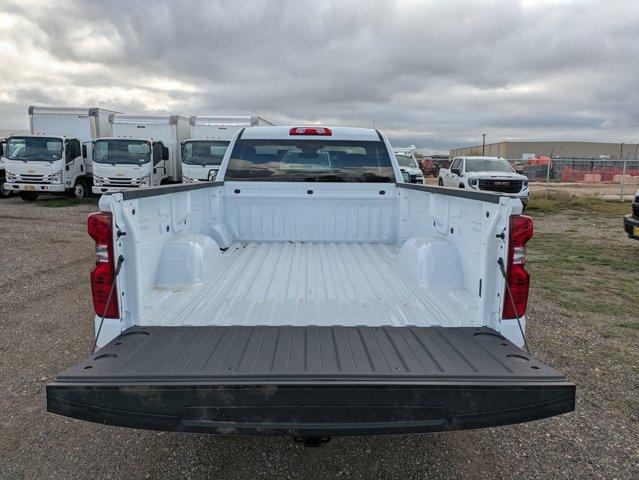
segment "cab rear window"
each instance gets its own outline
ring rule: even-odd
[[[225,180],[303,182],[372,182],[387,183],[395,181],[394,173],[388,152],[383,142],[363,141],[305,140],[261,140],[238,140],[235,145],[226,171]]]

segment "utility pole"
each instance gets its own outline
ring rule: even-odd
[[[485,139],[487,134],[485,133],[483,134],[482,135],[482,156],[486,155],[485,154]]]

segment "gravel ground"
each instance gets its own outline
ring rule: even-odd
[[[603,329],[610,333],[611,320],[570,314],[545,299],[541,290],[533,288],[528,318],[533,354],[567,374],[578,385],[577,412],[558,417],[510,427],[440,434],[334,439],[319,449],[306,449],[288,439],[198,436],[132,430],[85,423],[45,413],[44,387],[58,372],[89,355],[92,337],[92,310],[88,278],[93,256],[93,244],[85,232],[86,215],[95,208],[90,205],[48,209],[13,198],[0,201],[0,286],[4,293],[0,308],[0,472],[2,478],[431,478],[588,478],[639,478],[639,433],[636,403],[638,380],[637,350],[639,331],[623,329],[618,336],[601,336]],[[620,236],[618,218],[601,218],[597,220],[609,229],[601,241]],[[554,229],[565,224],[559,215],[538,217],[537,229]],[[633,349],[634,356],[627,360],[608,354],[617,345]],[[592,222],[576,223],[575,229],[591,229]]]

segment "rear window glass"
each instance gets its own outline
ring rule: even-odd
[[[380,142],[333,141],[321,140],[238,140],[235,145],[226,171],[225,180],[236,180],[310,182],[375,182],[386,183],[395,181],[391,161],[384,143]]]

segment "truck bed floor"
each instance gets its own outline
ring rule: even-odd
[[[400,248],[389,244],[359,243],[251,242],[238,242],[228,249],[212,278],[203,286],[187,289],[156,288],[145,296],[141,325],[255,325],[278,325],[407,326],[448,326],[473,325],[472,318],[476,317],[476,300],[463,290],[425,290],[403,272],[396,259]]]

